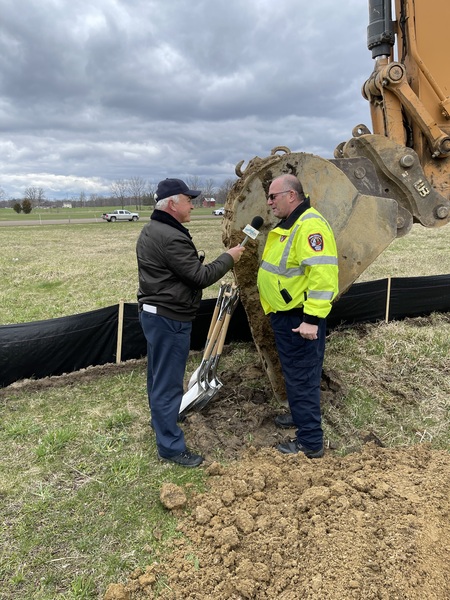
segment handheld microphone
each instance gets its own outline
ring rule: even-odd
[[[256,216],[252,219],[251,224],[247,224],[243,230],[246,235],[244,239],[240,244],[240,246],[245,246],[249,238],[255,239],[259,233],[259,229],[260,229],[264,222],[263,218],[260,216]]]

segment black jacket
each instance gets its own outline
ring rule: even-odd
[[[202,295],[202,290],[222,278],[234,265],[233,257],[225,252],[208,265],[202,263],[188,230],[168,213],[155,209],[150,220],[143,228],[136,245],[139,279],[138,300],[140,310],[143,304],[148,304],[156,307],[159,315],[184,322],[193,320],[199,307]]]

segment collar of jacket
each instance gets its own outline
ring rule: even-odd
[[[293,210],[287,218],[280,221],[276,226],[285,229],[290,229],[298,218],[302,214],[311,207],[310,199],[308,195],[304,201]]]
[[[155,209],[152,214],[150,218],[151,220],[155,220],[164,223],[177,229],[189,237],[189,239],[192,239],[188,229],[183,226],[182,224],[169,214],[166,212],[161,210]]]

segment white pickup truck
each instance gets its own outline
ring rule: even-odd
[[[127,210],[115,210],[110,213],[104,213],[101,218],[109,222],[122,221],[139,221],[139,214],[137,213],[131,212]]]

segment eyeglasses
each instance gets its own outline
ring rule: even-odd
[[[293,191],[291,190],[287,190],[283,191],[276,193],[269,194],[267,197],[268,200],[273,201],[276,197],[276,196],[289,192]]]

